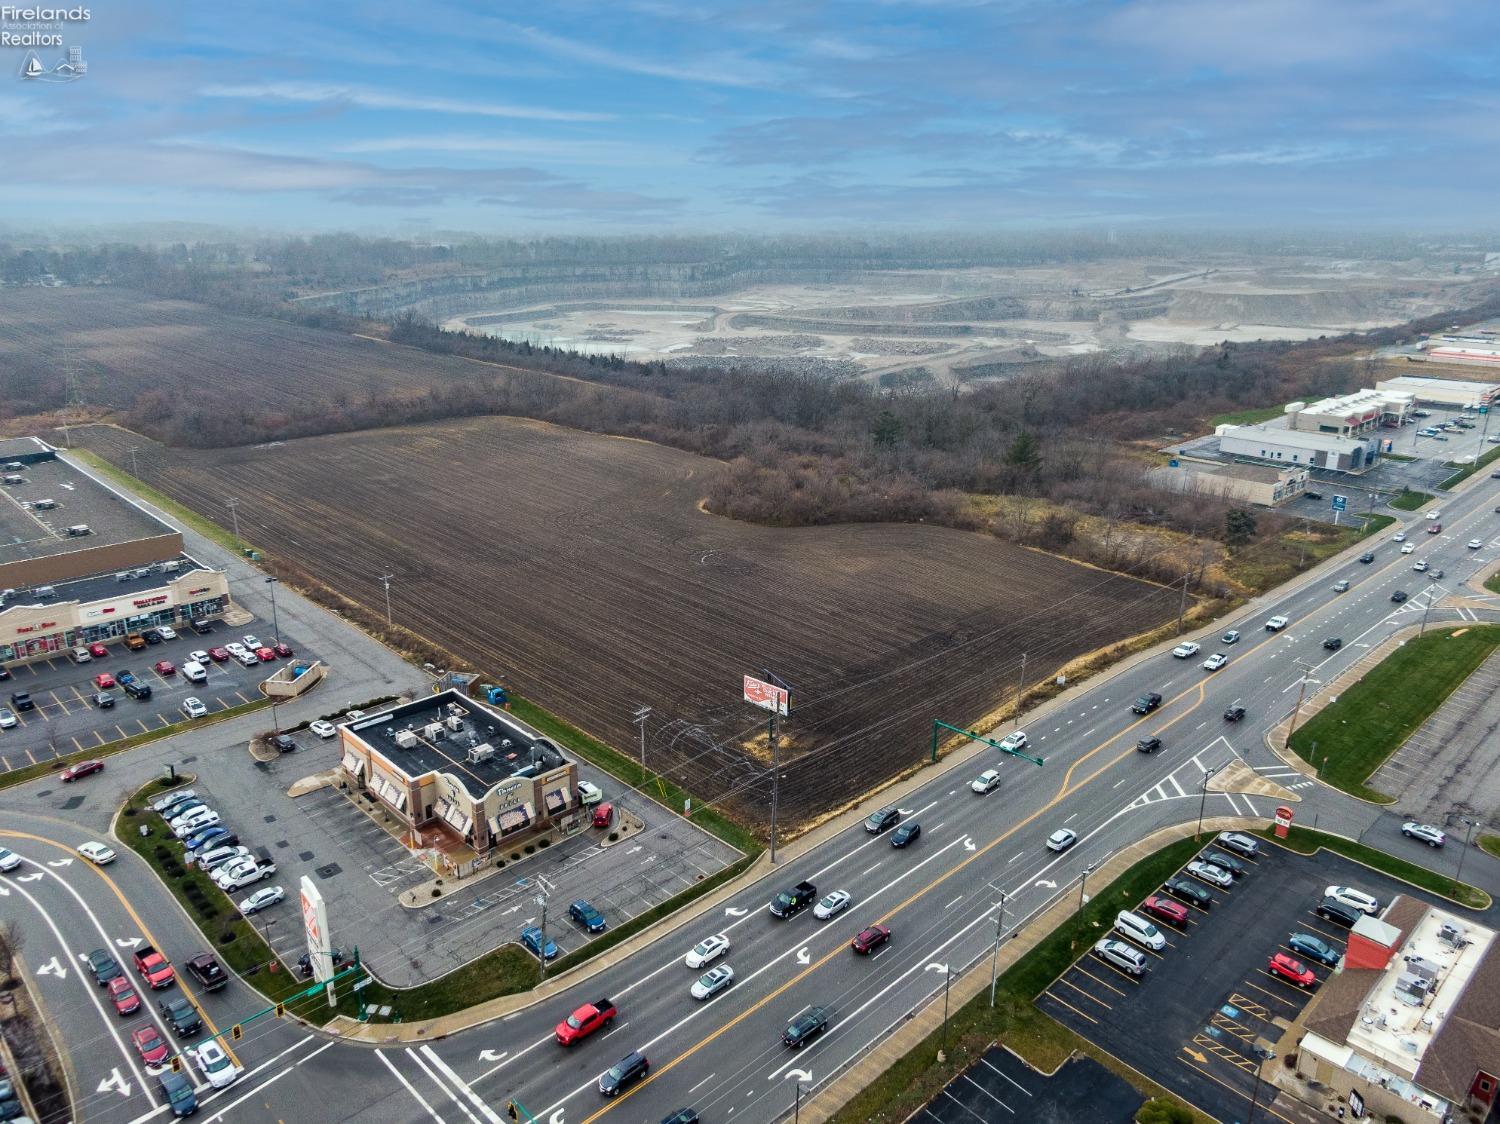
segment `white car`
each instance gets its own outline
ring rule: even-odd
[[[690,951],[685,958],[685,965],[694,969],[701,968],[729,952],[730,948],[729,938],[723,934],[717,934],[703,940]]]
[[[334,737],[337,731],[335,726],[331,723],[321,720],[314,720],[309,725],[310,731],[320,738],[325,739]]]
[[[1200,646],[1197,642],[1188,641],[1180,644],[1172,650],[1172,655],[1177,658],[1182,659],[1189,658],[1200,651]]]
[[[77,664],[88,663],[92,661],[92,656],[88,649],[83,647],[72,649],[72,659]]]
[[[234,660],[244,667],[256,667],[260,662],[258,658],[254,652],[242,649],[237,652],[232,653]]]
[[[1289,622],[1287,617],[1279,615],[1275,615],[1267,620],[1264,627],[1268,631],[1275,632],[1280,631],[1287,627]]]
[[[99,842],[92,841],[81,844],[77,849],[78,854],[99,866],[106,865],[114,861],[116,857],[115,852],[107,846]]]
[[[1481,549],[1483,545],[1482,541],[1478,539],[1472,539],[1468,541],[1467,546],[1469,549],[1476,550]]]
[[[240,912],[247,916],[253,914],[280,902],[285,898],[285,892],[282,886],[272,886],[257,890],[239,903]]]
[[[1406,532],[1398,532],[1393,537],[1393,541],[1400,543],[1406,541],[1407,537]]]
[[[153,801],[151,807],[154,812],[160,814],[168,810],[174,805],[196,798],[197,794],[194,789],[189,788],[185,789],[179,789],[165,795]]]
[[[184,699],[180,708],[185,717],[192,719],[206,716],[208,712],[206,707],[199,698],[191,696]]]
[[[1328,886],[1323,893],[1325,897],[1332,898],[1372,916],[1379,910],[1379,901],[1372,896],[1356,888],[1345,886]]]
[[[1220,643],[1227,645],[1231,645],[1237,643],[1241,637],[1239,630],[1228,630],[1220,639]]]
[[[1023,731],[1018,730],[1003,738],[999,744],[1003,750],[1018,750],[1026,748],[1029,744],[1029,739]]]
[[[1229,888],[1233,882],[1233,877],[1231,873],[1214,864],[1201,861],[1196,861],[1188,864],[1186,868],[1188,873],[1203,881],[1220,888]]]
[[[814,908],[814,917],[818,920],[827,920],[844,911],[850,904],[852,899],[849,892],[841,890],[836,890],[824,897]]]
[[[1073,845],[1077,837],[1072,829],[1062,828],[1055,831],[1048,837],[1046,845],[1049,850],[1056,852],[1063,852]]]
[[[18,723],[18,717],[8,708],[4,707],[0,707],[0,729],[11,728],[15,727]]]
[[[1350,586],[1350,582],[1347,580],[1338,580],[1333,587],[1333,591],[1341,593],[1349,590]]]
[[[257,637],[251,634],[247,634],[242,637],[243,646],[252,651],[263,646]]]
[[[980,774],[976,779],[971,782],[971,791],[980,794],[988,794],[1000,786],[1001,780],[1000,772],[994,769],[989,769]]]
[[[1439,509],[1435,509],[1427,513],[1426,517],[1430,520],[1436,520],[1441,518],[1443,512]]]
[[[1414,552],[1415,548],[1414,544],[1410,543],[1406,543],[1401,548],[1400,554],[1410,554]]]
[[[223,1048],[216,1040],[209,1040],[192,1051],[204,1076],[212,1087],[218,1089],[227,1087],[240,1077],[244,1070],[232,1062]]]
[[[197,860],[197,865],[204,871],[215,871],[219,868],[242,859],[248,859],[252,857],[250,850],[243,846],[220,846],[211,849],[201,855]]]
[[[0,872],[9,872],[13,871],[19,867],[23,861],[20,856],[5,848],[0,847]]]
[[[1225,666],[1229,661],[1227,656],[1222,653],[1215,653],[1203,662],[1202,666],[1205,670],[1212,671],[1218,670]]]
[[[210,662],[211,658],[206,650],[193,650],[188,657],[189,661],[198,663],[206,667]]]
[[[208,677],[206,668],[195,661],[188,661],[183,664],[180,670],[185,679],[190,682],[199,683],[206,682]]]
[[[734,979],[733,969],[727,964],[712,968],[690,987],[691,998],[702,1000],[710,998],[731,985]]]
[[[157,632],[163,640],[173,640],[177,638],[177,634],[174,629],[169,626],[163,625],[157,627]]]
[[[1416,572],[1424,572],[1428,570],[1428,563],[1424,560],[1418,560],[1413,566],[1413,570]]]
[[[174,833],[180,840],[204,828],[218,825],[221,821],[219,814],[207,808],[197,810],[179,823],[174,823],[173,828]]]
[[[243,889],[272,876],[274,870],[263,870],[253,863],[248,867],[232,863],[214,873],[214,880],[221,889],[227,892]],[[233,872],[225,876],[224,870],[229,870]]]

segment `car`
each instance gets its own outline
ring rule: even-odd
[[[18,725],[19,720],[15,713],[8,708],[4,707],[0,707],[0,729],[12,728]]]
[[[206,802],[201,798],[195,795],[191,795],[171,805],[161,813],[170,825],[175,826],[176,821],[184,818],[198,809],[207,807]]]
[[[199,1033],[203,1028],[203,1022],[196,1007],[184,996],[158,1002],[158,1009],[164,1020],[178,1038],[187,1038]]]
[[[99,692],[93,695],[92,700],[97,708],[102,709],[110,709],[114,707],[116,700],[114,696],[108,692]]]
[[[1415,546],[1411,543],[1406,543],[1401,548],[1400,554],[1409,555],[1415,552]]]
[[[264,881],[275,874],[275,870],[263,868],[253,863],[248,866],[242,865],[239,860],[232,860],[214,872],[214,880],[219,887],[227,892],[244,889],[258,882]]]
[[[588,901],[580,899],[571,903],[569,907],[569,916],[575,921],[584,927],[588,933],[598,933],[606,931],[607,923],[605,917]]]
[[[247,634],[241,637],[241,643],[244,648],[253,651],[263,646],[259,639],[252,634]]]
[[[545,944],[542,930],[536,926],[527,926],[520,931],[520,939],[522,944],[534,954],[540,957],[544,955],[546,960],[551,960],[556,958],[558,954],[557,944],[549,938],[545,938]]]
[[[110,981],[124,976],[124,972],[118,961],[107,951],[103,949],[97,949],[88,954],[86,959],[91,973],[99,986],[106,986]]]
[[[197,799],[197,794],[195,790],[190,788],[180,788],[155,799],[151,804],[151,811],[169,818],[168,813],[174,807],[185,803],[189,800]]]
[[[16,712],[29,711],[35,709],[35,704],[28,692],[13,692],[10,697],[11,706]]]
[[[192,1051],[203,1074],[213,1088],[220,1089],[230,1085],[242,1075],[243,1069],[230,1060],[222,1045],[215,1039],[210,1039]]]
[[[326,739],[334,737],[337,733],[337,729],[332,723],[322,720],[314,720],[309,725],[309,730],[321,739]]]
[[[221,818],[218,813],[209,808],[195,809],[179,824],[174,824],[173,830],[179,839],[184,839],[205,827],[213,826],[221,822]]]
[[[189,626],[194,633],[200,635],[207,635],[212,634],[215,630],[212,622],[207,620],[191,620]]]
[[[124,638],[124,642],[128,650],[133,651],[138,651],[144,649],[147,645],[147,641],[141,633],[129,633]]]
[[[1227,872],[1236,880],[1244,876],[1248,870],[1244,862],[1234,856],[1215,849],[1205,849],[1200,856],[1203,861],[1218,867]]]
[[[0,872],[9,873],[19,868],[23,860],[19,855],[5,847],[0,847]]]
[[[172,1072],[165,1072],[157,1076],[162,1095],[175,1117],[185,1117],[193,1115],[198,1107],[195,1091],[191,1082],[179,1074]]]
[[[182,666],[181,670],[184,677],[187,681],[195,683],[205,683],[208,677],[206,666],[195,661],[187,661]]]
[[[1393,537],[1393,541],[1399,543],[1404,543],[1407,539],[1406,532],[1402,531],[1396,533]]]
[[[224,646],[231,655],[235,655],[243,653],[247,651],[244,645],[237,641],[233,640],[226,642]]]
[[[690,986],[690,997],[699,1000],[704,1000],[712,997],[732,985],[734,978],[733,968],[726,964],[713,967]]]
[[[693,1108],[682,1108],[663,1118],[660,1124],[700,1124],[699,1115]]]
[[[1404,591],[1398,590],[1391,593],[1390,601],[1397,604],[1404,602],[1408,599],[1408,595]]]
[[[1001,776],[998,770],[990,769],[985,771],[972,781],[970,787],[973,792],[980,794],[989,794],[999,787],[1001,783]]]
[[[1317,980],[1315,973],[1300,961],[1285,953],[1277,952],[1268,959],[1268,970],[1271,975],[1305,988],[1313,987]]]
[[[108,981],[106,991],[118,1014],[123,1017],[134,1013],[140,1009],[141,1001],[130,980],[123,974]]]
[[[282,901],[286,895],[283,887],[279,886],[264,887],[255,891],[239,903],[240,912],[246,916],[253,915]]]
[[[1427,571],[1429,567],[1427,562],[1424,560],[1419,560],[1411,567],[1414,571],[1419,573]]]
[[[1187,864],[1186,872],[1201,880],[1221,889],[1229,888],[1233,882],[1233,877],[1231,873],[1216,865],[1205,861],[1195,861]]]
[[[166,641],[175,640],[178,635],[173,627],[165,625],[158,625],[157,630],[162,640]]]
[[[1443,847],[1446,841],[1445,832],[1433,825],[1419,823],[1412,821],[1404,822],[1401,828],[1403,835],[1426,843],[1433,848]]]
[[[272,662],[277,658],[273,649],[267,646],[262,646],[253,650],[253,653],[260,662]]]
[[[294,654],[293,649],[283,642],[276,642],[271,647],[274,655],[280,658],[291,658]]]
[[[828,894],[815,906],[813,914],[816,920],[828,920],[847,909],[853,899],[849,892],[841,890],[837,890]]]
[[[180,706],[181,713],[188,719],[194,719],[206,716],[208,712],[205,705],[197,696],[189,696],[183,700]]]
[[[146,1067],[150,1069],[156,1069],[165,1066],[171,1053],[170,1046],[161,1036],[155,1027],[148,1024],[131,1031],[131,1040]]]
[[[188,852],[206,869],[203,861],[211,852],[229,849],[235,852],[224,859],[250,856],[249,848],[239,847],[239,837],[221,824],[207,828],[188,838],[185,843]],[[221,861],[213,865],[223,865]]]
[[[1178,876],[1163,883],[1166,892],[1183,901],[1203,909],[1208,909],[1213,901],[1212,894],[1205,887],[1190,879]]]
[[[247,651],[241,651],[234,654],[234,661],[245,667],[257,667],[260,661],[253,652]]]
[[[1238,642],[1241,638],[1241,633],[1237,630],[1229,630],[1220,637],[1220,644],[1232,645]]]
[[[1149,754],[1157,752],[1162,748],[1162,739],[1156,736],[1147,736],[1139,739],[1136,746],[1138,752]]]
[[[1468,549],[1475,550],[1481,549],[1483,545],[1482,541],[1478,539],[1470,539],[1467,544]]]
[[[1446,442],[1449,438],[1443,433],[1435,433],[1431,435],[1434,440]]]
[[[1237,722],[1243,720],[1246,715],[1246,711],[1243,706],[1233,705],[1225,709],[1223,716],[1224,720],[1230,722]]]
[[[116,856],[114,851],[102,843],[94,841],[89,841],[80,845],[77,850],[80,855],[99,866],[107,865],[115,860]]]
[[[895,806],[880,809],[870,815],[865,822],[865,828],[868,833],[878,834],[898,824],[901,819],[901,813]]]
[[[601,1075],[598,1081],[598,1090],[606,1096],[616,1096],[624,1089],[649,1074],[650,1064],[644,1055],[637,1051],[633,1051]]]
[[[599,804],[594,809],[592,819],[593,828],[601,829],[610,827],[614,817],[614,807],[612,802],[605,801]]]
[[[231,657],[230,652],[225,648],[221,646],[216,646],[209,649],[207,655],[212,661],[221,663],[229,661]]]
[[[92,658],[97,659],[103,659],[108,657],[108,649],[101,643],[96,642],[88,645],[88,651]]]
[[[1229,661],[1228,657],[1222,653],[1215,653],[1202,663],[1202,667],[1208,671],[1216,671],[1226,666]]]
[[[892,847],[897,849],[904,848],[919,838],[921,831],[920,823],[912,821],[900,825],[892,834],[890,842]]]
[[[1017,751],[1026,748],[1029,744],[1029,739],[1024,731],[1016,730],[1001,740],[998,747],[1005,751]]]
[[[164,639],[158,628],[151,627],[142,630],[141,635],[149,645],[156,645],[161,643]]]
[[[1289,622],[1287,617],[1279,615],[1274,615],[1266,621],[1264,626],[1266,631],[1277,632],[1286,628]]]
[[[281,753],[295,752],[297,749],[297,744],[293,738],[286,734],[274,734],[270,740],[271,745]]]
[[[1332,946],[1320,938],[1304,933],[1294,933],[1287,940],[1288,947],[1299,954],[1326,966],[1336,968],[1341,960],[1341,954]]]
[[[1371,552],[1366,551],[1359,558],[1359,562],[1366,564],[1374,563],[1375,555]]]
[[[151,685],[133,680],[123,684],[123,689],[129,696],[138,701],[149,699],[152,695]]]
[[[1436,523],[1431,525],[1427,529],[1427,533],[1433,535],[1439,534],[1442,530],[1442,524]]]
[[[1341,593],[1346,592],[1350,589],[1350,582],[1347,580],[1340,580],[1334,583],[1333,591]]]
[[[1325,899],[1333,899],[1369,915],[1379,913],[1380,903],[1375,897],[1354,887],[1336,885],[1327,887],[1324,892]]]
[[[1130,975],[1139,977],[1146,971],[1147,959],[1143,952],[1126,942],[1109,938],[1097,941],[1092,950],[1095,956],[1114,967]]]
[[[1177,658],[1183,659],[1188,658],[1196,654],[1200,650],[1200,646],[1197,642],[1188,641],[1180,644],[1172,650],[1172,655]]]
[[[1148,895],[1140,907],[1141,911],[1178,927],[1187,925],[1190,913],[1185,905],[1159,894]]]
[[[70,783],[78,779],[103,771],[105,767],[105,762],[95,759],[77,762],[60,772],[60,779],[65,783]]]
[[[851,948],[856,954],[868,955],[891,939],[891,931],[888,926],[878,925],[871,925],[859,932],[851,941]]]
[[[207,650],[195,650],[190,652],[188,658],[189,662],[197,663],[200,665],[206,665],[211,660]]]
[[[1147,692],[1135,700],[1131,709],[1135,713],[1144,715],[1157,709],[1162,704],[1162,696],[1156,692]]]
[[[1443,512],[1439,509],[1435,509],[1425,514],[1427,518],[1432,521],[1435,521],[1441,518]]]
[[[783,1031],[782,1040],[784,1044],[794,1049],[800,1049],[827,1029],[829,1021],[829,1013],[827,1009],[819,1006],[811,1006],[792,1019]]]
[[[348,953],[336,947],[328,950],[331,967],[334,973],[341,971],[355,963],[352,953]],[[314,974],[312,959],[310,953],[304,952],[299,958],[297,965],[297,971],[300,977],[306,979],[311,979]]]
[[[92,662],[93,656],[86,647],[78,647],[71,650],[71,657],[76,664],[80,664]]]
[[[1048,850],[1059,853],[1065,851],[1075,843],[1077,838],[1076,832],[1067,828],[1060,828],[1051,833],[1045,842]]]
[[[228,864],[252,857],[247,847],[219,843],[215,842],[197,854],[196,862],[201,871],[214,872]]]
[[[1326,650],[1335,651],[1341,649],[1343,642],[1341,638],[1337,637],[1331,637],[1325,639],[1322,643],[1322,647]]]
[[[117,686],[115,677],[108,673],[104,672],[94,676],[92,681],[96,688],[100,690],[114,689]]]
[[[729,952],[731,946],[729,938],[723,934],[717,934],[700,941],[685,957],[685,965],[693,969],[701,968]]]

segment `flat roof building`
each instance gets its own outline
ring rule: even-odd
[[[1378,461],[1382,441],[1375,435],[1350,436],[1288,429],[1283,418],[1275,422],[1244,426],[1222,425],[1216,428],[1221,453],[1226,456],[1240,457],[1277,464],[1350,472],[1363,470]]]
[[[1255,464],[1225,464],[1180,460],[1176,466],[1156,469],[1151,474],[1152,482],[1164,488],[1269,507],[1274,507],[1301,496],[1307,487],[1310,472],[1305,468]]]
[[[1410,393],[1419,402],[1462,408],[1475,408],[1492,405],[1500,394],[1500,384],[1456,379],[1447,379],[1410,376],[1400,376],[1381,380],[1377,384],[1378,390]],[[1435,352],[1428,352],[1436,358]]]
[[[1309,403],[1295,402],[1285,406],[1284,417],[1288,428],[1297,431],[1328,433],[1343,436],[1353,436],[1368,433],[1379,428],[1397,428],[1406,422],[1416,401],[1410,393],[1366,389],[1351,394],[1332,397]]]

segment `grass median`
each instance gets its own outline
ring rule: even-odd
[[[1427,493],[1404,488],[1401,493],[1389,501],[1389,506],[1402,510],[1414,511],[1432,500],[1433,496]]]
[[[1500,644],[1500,626],[1447,627],[1408,640],[1296,730],[1291,741],[1293,750],[1316,769],[1321,780],[1363,799],[1389,804],[1393,798],[1368,787],[1368,779]]]
[[[1437,486],[1441,489],[1449,489],[1466,479],[1480,470],[1487,467],[1500,457],[1500,445],[1496,445],[1482,454],[1474,461],[1458,467],[1454,473],[1445,479]]]
[[[1038,1010],[1034,1000],[1090,945],[1109,928],[1117,911],[1133,907],[1196,854],[1202,844],[1189,837],[1175,842],[1137,862],[1105,888],[1090,886],[1094,893],[1085,907],[1065,921],[998,978],[995,1007],[991,1009],[987,991],[960,1007],[949,1019],[945,1062],[935,1060],[944,1043],[939,1030],[893,1064],[831,1117],[831,1124],[904,1121],[999,1040],[1039,1069],[1051,1072],[1074,1051],[1089,1054],[1150,1096],[1167,1097],[1168,1093]]]
[[[1273,829],[1263,829],[1256,832],[1261,837],[1301,854],[1311,855],[1323,848],[1473,909],[1486,909],[1493,903],[1490,894],[1426,867],[1388,854],[1370,846],[1340,836],[1293,826],[1286,840],[1276,839]]]

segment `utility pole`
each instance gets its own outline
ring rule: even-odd
[[[1298,716],[1304,700],[1306,686],[1311,682],[1315,685],[1321,685],[1320,681],[1308,679],[1308,674],[1314,670],[1313,666],[1301,660],[1296,660],[1295,665],[1303,669],[1303,674],[1299,684],[1299,691],[1297,701],[1291,716],[1286,736],[1283,744],[1285,748],[1290,748],[1290,741],[1295,730]]]
[[[1200,798],[1200,808],[1194,837],[1196,841],[1201,833],[1206,801],[1207,784],[1211,777],[1230,763],[1226,762],[1211,770],[1203,769],[1202,788]]]
[[[392,615],[390,593],[390,582],[396,575],[392,573],[382,573],[379,578],[384,584],[386,614],[388,626],[392,625]]]
[[[1462,815],[1455,817],[1467,827],[1464,843],[1460,851],[1460,856],[1454,882],[1461,882],[1462,870],[1466,853],[1471,843],[1472,833],[1478,821],[1474,818]],[[1444,819],[1449,822],[1454,818],[1454,813],[1450,812]]]
[[[1192,573],[1191,566],[1185,573],[1183,579],[1176,630],[1177,635],[1181,634],[1185,612],[1188,584]]]
[[[1014,720],[1017,727],[1019,726],[1023,697],[1024,699],[1026,665],[1029,654],[1023,652],[1021,657],[1019,682],[1015,708]]]
[[[995,938],[992,959],[992,978],[990,992],[990,1008],[995,1008],[998,973],[998,959],[1003,931],[1006,902],[1006,893],[1001,890],[997,916],[995,920]]]
[[[240,501],[236,498],[229,498],[225,500],[225,505],[230,512],[232,519],[234,537],[237,543],[242,546],[243,542],[240,537],[237,516],[237,507]]]
[[[780,780],[778,735],[776,717],[776,713],[773,709],[768,720],[768,732],[772,761],[772,783],[770,829],[770,861],[773,866],[777,860],[777,827],[779,804],[779,784]]]
[[[1432,587],[1436,592],[1436,595],[1429,594],[1423,612],[1422,621],[1419,630],[1419,637],[1424,634],[1430,610],[1443,593],[1442,588],[1434,583]]]
[[[794,1115],[794,1124],[800,1124],[800,1106],[801,1084],[800,1079],[795,1086]]]
[[[269,576],[264,579],[270,590],[273,612],[273,641],[279,644],[279,620],[278,616],[275,589],[280,580],[273,576]]]
[[[1085,890],[1087,878],[1094,868],[1094,864],[1089,864],[1083,868],[1080,880],[1080,887],[1079,910],[1082,910],[1086,902],[1086,897]]]
[[[540,946],[539,950],[540,974],[540,982],[545,982],[546,977],[547,963],[546,951],[547,947],[547,894],[543,891],[538,893],[534,899],[541,909],[540,926]]]
[[[1307,540],[1309,532],[1309,519],[1303,518],[1303,535],[1301,541],[1301,548],[1299,560],[1299,570],[1305,565],[1307,546]]]
[[[133,445],[129,447],[132,464],[132,475],[139,479],[139,473],[137,459],[137,454],[140,446]]]
[[[641,767],[644,773],[646,767],[646,726],[647,720],[652,712],[652,708],[642,705],[633,712],[633,721],[640,727],[640,746],[639,751]]]

